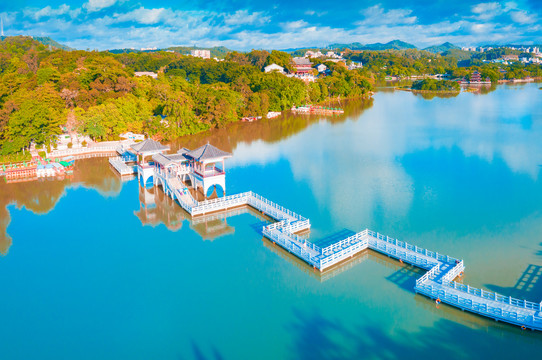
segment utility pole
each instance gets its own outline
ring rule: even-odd
[[[3,38],[4,36],[3,21],[3,16],[0,16],[0,33]]]

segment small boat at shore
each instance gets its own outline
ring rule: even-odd
[[[259,120],[263,117],[262,116],[258,116],[256,117],[244,117],[240,120],[243,122],[252,122],[258,120]]]
[[[297,106],[296,108],[295,104],[291,109],[292,112],[304,114],[317,114],[326,115],[343,114],[344,110],[340,108],[325,107],[323,106],[309,105]]]
[[[268,112],[266,116],[268,119],[275,118],[281,115],[281,112],[275,112],[272,111]]]
[[[75,161],[75,157],[73,156],[67,156],[62,158],[60,163],[65,162],[69,164],[69,165],[73,165]]]

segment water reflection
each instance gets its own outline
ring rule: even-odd
[[[411,208],[415,192],[430,200],[440,195],[428,187],[415,188],[416,183],[424,183],[423,179],[416,179],[415,176],[430,174],[432,169],[424,163],[450,158],[452,167],[458,159],[477,159],[495,167],[503,163],[511,174],[530,177],[532,184],[538,180],[542,162],[542,108],[539,93],[536,84],[522,86],[508,85],[498,87],[489,97],[464,92],[455,98],[426,101],[407,92],[380,92],[375,95],[374,105],[365,111],[362,116],[350,116],[347,123],[333,125],[326,123],[311,127],[294,137],[283,140],[280,147],[264,141],[240,142],[234,150],[233,164],[239,166],[260,165],[283,159],[291,166],[295,179],[308,183],[320,206],[334,209],[331,215],[340,227],[357,228],[359,223],[374,224],[384,209],[388,223],[405,217]],[[355,210],[359,222],[340,222]],[[457,149],[461,157],[452,159]],[[406,168],[412,164],[416,169]]]
[[[301,132],[309,126],[322,121],[331,124],[338,124],[343,123],[348,119],[359,117],[364,111],[373,105],[373,98],[368,99],[357,99],[335,103],[335,105],[341,107],[346,111],[341,115],[332,117],[313,115],[309,116],[297,115],[287,112],[276,118],[272,119],[264,119],[251,123],[238,122],[229,124],[227,127],[208,132],[180,138],[174,141],[170,145],[172,150],[177,150],[183,147],[186,147],[191,149],[196,148],[208,142],[225,151],[232,152],[241,144],[256,142],[263,142],[271,144],[288,138]]]
[[[107,158],[91,158],[76,161],[74,168],[74,174],[68,177],[60,178],[40,178],[29,181],[11,182],[13,183],[0,182],[0,253],[6,255],[12,243],[12,239],[7,232],[10,221],[8,206],[13,204],[17,209],[25,208],[36,214],[45,214],[51,211],[65,194],[67,188],[76,188],[80,187],[97,190],[103,197],[111,197],[119,194],[122,186],[120,178],[110,170]]]
[[[133,213],[141,222],[144,225],[148,225],[154,227],[161,225],[172,231],[177,231],[181,229],[184,221],[188,221],[190,228],[200,235],[203,240],[213,240],[226,235],[235,233],[235,228],[227,223],[229,218],[245,214],[250,214],[259,220],[258,225],[254,230],[259,233],[264,223],[268,223],[269,219],[259,212],[248,206],[244,206],[193,217],[188,213],[174,200],[165,194],[160,187],[145,188],[138,185],[140,208]]]

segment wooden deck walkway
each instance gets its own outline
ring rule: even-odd
[[[310,220],[250,191],[211,200],[199,201],[194,199],[184,184],[176,176],[164,175],[155,170],[155,176],[159,179],[158,184],[162,185],[165,193],[173,198],[192,216],[215,213],[247,205],[276,220],[274,223],[264,226],[262,230],[264,236],[320,271],[328,269],[339,263],[346,262],[357,254],[368,249],[375,251],[428,271],[416,281],[415,291],[437,301],[490,318],[530,329],[542,331],[542,303],[535,303],[509,297],[458,283],[453,281],[464,272],[465,267],[462,260],[425,249],[378,233],[368,229],[322,248],[295,234],[311,228]]]

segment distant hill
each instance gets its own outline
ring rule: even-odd
[[[440,53],[451,50],[455,49],[459,49],[461,48],[449,42],[445,42],[444,44],[431,46],[424,49],[423,50],[433,53]]]
[[[172,46],[174,47],[169,47],[161,50],[169,50],[177,52],[184,55],[189,55],[191,50],[210,50],[211,57],[223,58],[229,53],[234,51],[223,46],[218,47],[206,48],[196,47],[176,46]]]
[[[395,50],[418,49],[415,45],[398,40],[394,40],[387,43],[377,43],[362,45],[361,43],[357,42],[346,44],[331,44],[328,48],[336,48],[343,49],[347,48],[353,50]]]
[[[190,55],[191,50],[210,50],[211,58],[215,57],[221,59],[225,57],[229,53],[234,51],[223,46],[217,47],[208,48],[198,47],[174,46],[171,47],[153,50],[142,50],[129,48],[119,49],[111,49],[106,51],[116,54],[129,53],[139,53],[143,52],[148,53],[163,51],[171,51],[179,53],[183,55]]]
[[[74,50],[74,49],[65,45],[61,44],[49,37],[33,37],[33,39],[47,46],[51,46],[58,49],[69,51]]]
[[[37,37],[29,36],[20,35],[16,36],[1,36],[0,39],[2,42],[4,39],[20,37],[23,38],[31,38],[36,41],[43,44],[43,45],[50,46],[54,48],[60,49],[68,51],[74,50],[74,49],[62,44],[61,44],[54,40],[49,37]]]
[[[474,53],[472,52],[466,51],[459,49],[451,49],[441,53],[442,56],[447,57],[454,58],[458,61],[467,60],[471,59]]]

